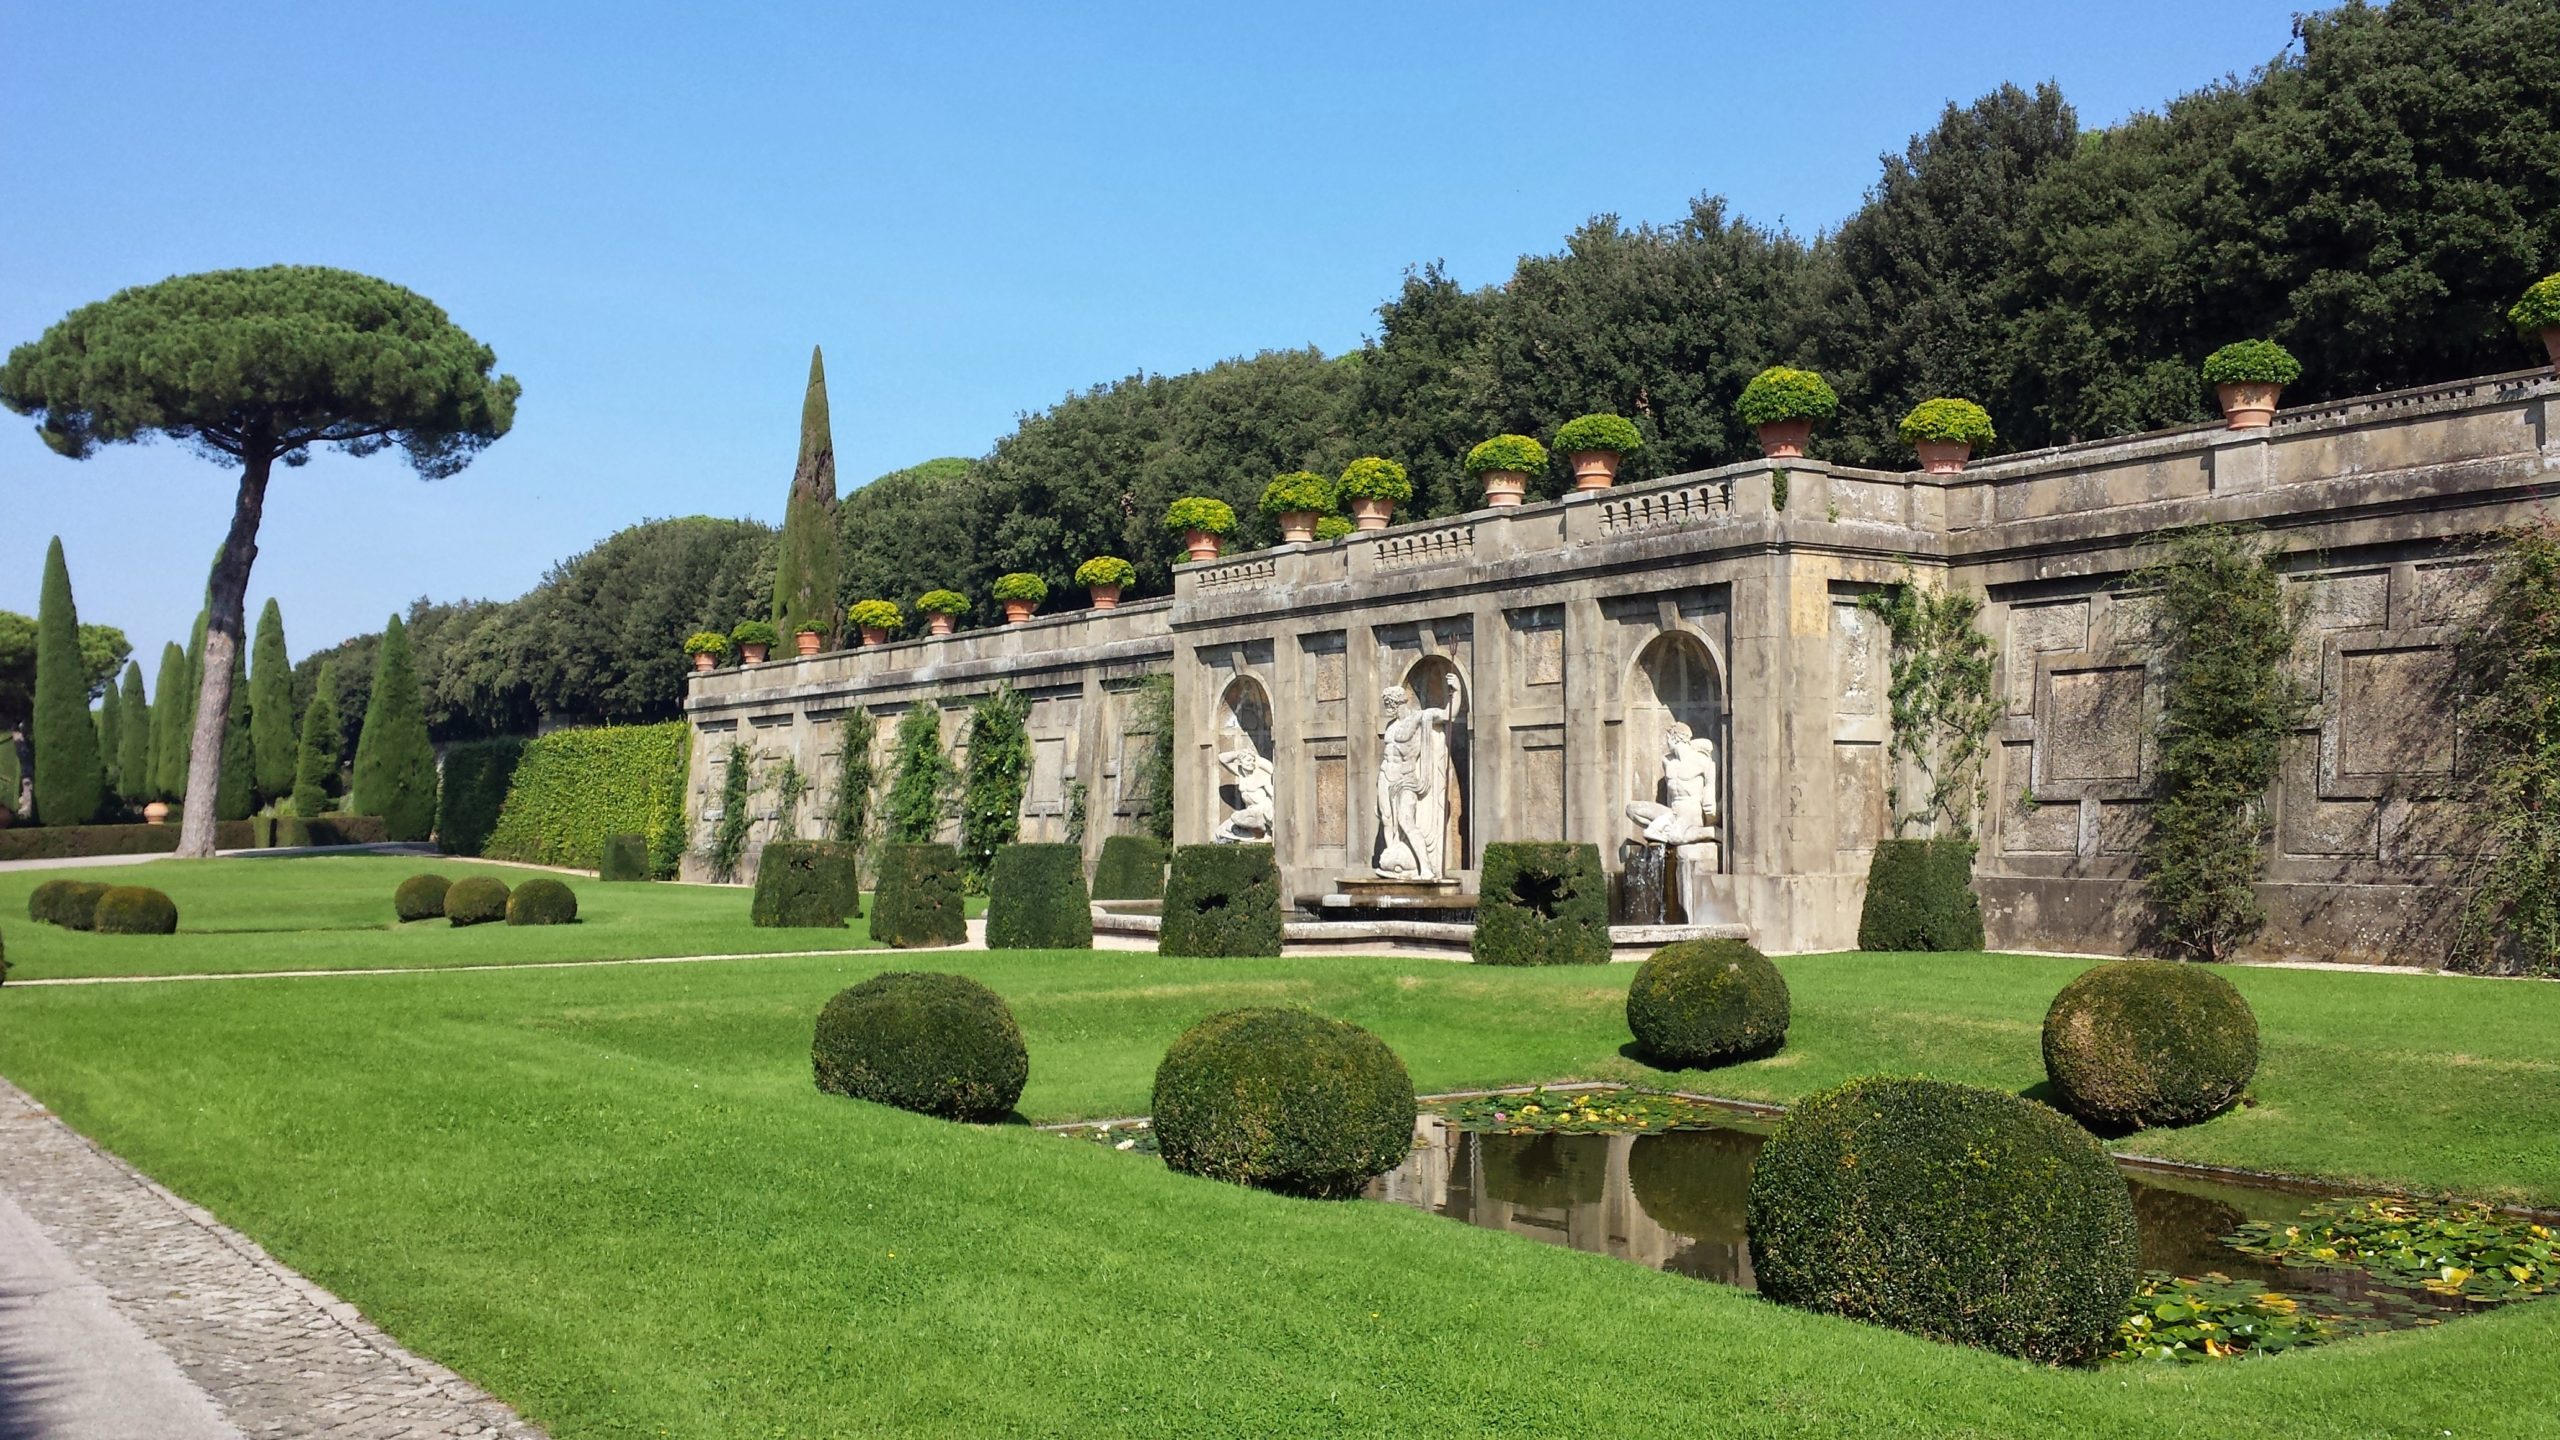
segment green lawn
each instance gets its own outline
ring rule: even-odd
[[[0,991],[0,1069],[98,1138],[563,1437],[915,1434],[1376,1434],[2521,1436],[2560,1434],[2549,1389],[2560,1302],[2227,1367],[2062,1373],[1768,1305],[1742,1293],[1382,1205],[1300,1202],[1171,1175],[1152,1162],[1020,1129],[958,1127],[816,1094],[807,1075],[808,1025],[825,997],[886,958],[856,954],[684,966]],[[2560,985],[2244,969],[2269,1042],[2256,1108],[2129,1149],[2557,1202]],[[1140,1112],[1163,1044],[1202,1013],[1245,1002],[1301,1001],[1376,1029],[1429,1089],[1588,1076],[1663,1077],[1619,1056],[1627,968],[1518,971],[1392,960],[1187,961],[1108,953],[897,957],[975,974],[1012,999],[1033,1051],[1024,1111],[1035,1120]],[[2020,958],[1827,956],[1782,961],[1797,1001],[1790,1048],[1773,1060],[1672,1081],[1724,1094],[1786,1099],[1853,1073],[1917,1070],[2022,1089],[2038,1080],[2036,1018],[2078,963]]]
[[[0,872],[0,918],[15,979],[132,974],[154,975],[309,969],[412,968],[683,955],[867,948],[867,928],[860,922],[839,931],[756,928],[749,923],[750,894],[742,888],[675,884],[605,884],[588,877],[558,875],[578,893],[581,921],[573,927],[452,926],[436,920],[399,926],[393,918],[392,893],[402,879],[427,870],[453,878],[487,872],[512,885],[546,871],[436,857],[366,856],[161,860],[137,865]],[[172,937],[108,936],[67,931],[26,921],[26,896],[39,884],[58,877],[150,886],[166,891],[180,908],[180,931]]]

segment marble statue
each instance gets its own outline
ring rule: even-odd
[[[1694,736],[1687,724],[1674,721],[1665,730],[1659,801],[1637,800],[1624,808],[1645,842],[1666,847],[1684,912],[1691,924],[1710,923],[1720,907],[1710,894],[1706,878],[1720,868],[1720,830],[1716,799],[1717,771],[1713,742]]]
[[[1451,677],[1443,707],[1423,708],[1403,686],[1390,686],[1382,693],[1383,726],[1377,803],[1380,843],[1375,873],[1386,879],[1436,881],[1445,878],[1444,842],[1448,825],[1450,755],[1447,730],[1459,715],[1463,703],[1458,681]]]
[[[1238,809],[1216,828],[1211,837],[1214,843],[1267,843],[1272,839],[1275,799],[1275,784],[1273,764],[1256,749],[1250,737],[1230,720],[1233,745],[1218,756],[1219,765],[1231,775],[1238,799]]]

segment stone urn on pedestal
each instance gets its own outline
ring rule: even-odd
[[[144,806],[143,811],[145,823],[153,825],[166,825],[171,808],[166,802],[154,800]]]
[[[1773,366],[1756,375],[1746,386],[1736,406],[1737,416],[1754,427],[1765,457],[1772,459],[1803,458],[1812,425],[1837,413],[1838,396],[1818,373],[1793,367]]]
[[[2249,340],[2223,346],[2208,357],[2202,368],[2203,380],[2214,386],[2228,429],[2262,428],[2270,425],[2284,387],[2300,377],[2301,366],[2282,346],[2268,340]]]

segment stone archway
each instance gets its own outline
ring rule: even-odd
[[[1235,843],[1268,843],[1274,838],[1276,796],[1271,702],[1261,682],[1252,676],[1240,675],[1230,680],[1220,694],[1213,751],[1217,765],[1218,823],[1213,827],[1212,840]]]
[[[1704,639],[1684,630],[1669,630],[1654,637],[1638,653],[1627,680],[1618,759],[1622,804],[1657,818],[1650,824],[1642,813],[1628,814],[1628,824],[1644,828],[1644,836],[1630,837],[1627,863],[1633,868],[1646,838],[1676,848],[1654,851],[1654,862],[1692,923],[1703,923],[1724,907],[1711,900],[1706,876],[1729,869],[1733,831],[1728,798],[1731,792],[1727,747],[1727,707],[1722,665]],[[1709,833],[1658,816],[1677,809],[1667,775],[1666,740],[1677,724],[1711,748],[1712,776],[1707,790]],[[1693,750],[1684,772],[1695,780],[1700,767]],[[1683,833],[1708,843],[1685,843]],[[1693,782],[1687,792],[1694,800],[1699,793]]]

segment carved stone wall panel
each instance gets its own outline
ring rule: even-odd
[[[2277,851],[2284,856],[2307,858],[2374,857],[2379,849],[2379,802],[2369,798],[2324,799],[2319,782],[2319,737],[2312,732],[2289,736],[2285,742],[2276,831]]]
[[[1832,611],[1831,648],[1837,713],[1843,717],[1871,717],[1886,713],[1885,692],[1888,682],[1888,633],[1881,618],[1861,609],[1854,598],[1835,598]]]
[[[2080,805],[2075,801],[2056,803],[2033,804],[2021,809],[2013,805],[2006,816],[2002,831],[2004,852],[2012,854],[2076,854],[2079,846]]]
[[[2023,714],[2033,709],[2037,656],[2043,653],[2086,650],[2089,640],[2089,601],[2084,598],[2062,601],[2011,605],[2007,641],[2001,648],[2007,672],[2006,691],[2010,713]]]
[[[2094,781],[2138,781],[2142,775],[2145,671],[2138,665],[2121,664],[2068,669],[2055,668],[2050,675],[2048,709],[2039,717],[2043,750],[2042,780],[2055,785]]]
[[[1843,741],[1833,745],[1834,798],[1838,827],[1836,846],[1843,850],[1866,850],[1890,834],[1886,746],[1872,741]]]
[[[1349,763],[1345,753],[1317,754],[1311,760],[1315,806],[1313,843],[1319,847],[1344,847],[1348,845]]]
[[[2150,802],[2141,801],[2107,801],[2098,803],[2096,850],[2103,855],[2131,854],[2137,850],[2149,823]]]
[[[1342,701],[1348,696],[1348,671],[1343,632],[1335,631],[1302,637],[1301,644],[1305,653],[1313,700],[1320,702]]]
[[[2319,665],[2327,637],[2340,631],[2381,629],[2389,623],[2389,577],[2386,571],[2323,574],[2290,580],[2291,596],[2300,607],[2302,619],[2292,655],[2297,680],[2315,685],[2319,682]]]
[[[1561,606],[1540,606],[1506,611],[1513,648],[1513,672],[1524,687],[1561,686],[1564,676],[1563,610]]]
[[[2337,659],[2335,772],[2340,778],[2450,775],[2453,763],[2455,728],[2449,721],[2454,701],[2454,660],[2451,651],[2435,647],[2340,651]]]
[[[1561,726],[1530,726],[1514,728],[1513,803],[1511,810],[1516,819],[1517,839],[1548,840],[1567,838],[1565,729]]]
[[[1035,737],[1033,741],[1032,765],[1026,801],[1027,806],[1043,809],[1060,809],[1064,806],[1067,740],[1063,737]]]
[[[2420,563],[2414,567],[2409,623],[2424,626],[2461,626],[2478,618],[2490,598],[2494,567],[2483,559]]]

